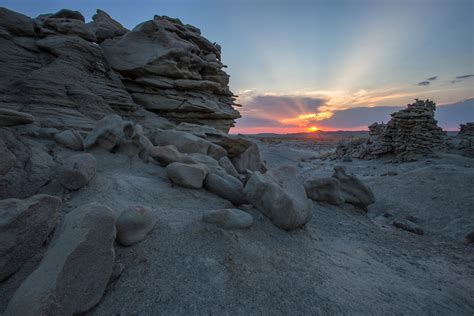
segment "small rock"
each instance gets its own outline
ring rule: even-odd
[[[151,209],[147,207],[140,206],[136,206],[125,211],[118,217],[116,225],[117,231],[117,238],[120,243],[125,246],[129,246],[138,242],[144,239],[149,232],[155,227],[156,219]]]
[[[251,227],[253,223],[253,217],[249,214],[241,210],[237,209],[222,209],[220,210],[215,210],[206,212],[202,217],[202,221],[207,223],[212,224],[225,229],[245,229]]]
[[[386,218],[389,218],[393,216],[391,213],[387,212],[386,212],[382,215]]]
[[[414,223],[402,221],[394,221],[393,220],[392,225],[396,227],[415,234],[422,235],[424,234],[424,231],[416,225]]]
[[[474,243],[474,231],[471,232],[465,236],[465,244],[469,244]]]
[[[346,155],[342,158],[343,163],[344,162],[352,162],[352,158],[350,156]]]
[[[96,160],[92,155],[87,153],[82,153],[84,154],[79,154],[68,157],[65,161],[59,172],[59,180],[62,185],[66,188],[70,190],[77,190],[83,187],[89,183],[96,173]]]
[[[336,178],[314,178],[305,181],[304,185],[308,198],[317,201],[326,202],[337,205],[344,203],[344,200],[341,194],[339,182]]]
[[[236,205],[240,205],[246,202],[243,191],[243,186],[242,182],[238,179],[228,174],[210,173],[206,178],[204,182],[204,187],[209,191],[231,202]]]
[[[347,174],[345,168],[341,166],[335,166],[334,169],[335,173],[331,176],[339,180],[341,193],[346,203],[352,204],[366,210],[369,205],[375,203],[375,198],[372,190],[363,183],[358,178],[353,175]]]
[[[207,172],[206,167],[200,164],[187,164],[177,162],[169,164],[166,168],[167,176],[172,182],[178,185],[188,188],[198,189],[202,187],[204,179],[206,178]]]
[[[83,150],[83,138],[77,131],[73,130],[66,130],[55,135],[54,138],[57,143],[74,150],[79,151]]]

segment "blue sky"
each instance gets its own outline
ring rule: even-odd
[[[356,127],[330,125],[331,118],[356,108],[390,107],[403,106],[417,97],[434,99],[440,105],[455,103],[474,97],[474,77],[455,78],[474,74],[474,0],[417,0],[287,1],[251,0],[191,1],[126,1],[120,0],[98,1],[87,0],[77,1],[0,0],[0,5],[33,17],[43,13],[54,12],[62,8],[78,9],[89,21],[97,8],[103,9],[127,28],[132,28],[139,23],[152,18],[154,14],[178,17],[184,22],[197,26],[209,40],[217,42],[222,46],[224,62],[231,77],[231,89],[240,96],[243,118],[238,121],[236,131],[296,131],[307,128],[307,124],[315,124],[328,129],[345,128],[361,128],[380,118],[381,110],[367,111],[367,121]],[[464,118],[474,120],[474,109],[468,106]],[[306,99],[315,99],[318,106],[307,106],[315,102],[299,102]],[[276,101],[269,105],[261,102]]]

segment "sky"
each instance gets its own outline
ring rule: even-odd
[[[0,0],[0,5],[33,17],[43,13],[55,12],[62,8],[80,10],[89,21],[97,8],[103,9],[129,29],[157,14],[180,18],[183,22],[198,26],[206,38],[222,45],[222,61],[229,67],[224,70],[229,73],[231,90],[239,97],[237,102],[243,105],[239,110],[242,115],[231,132],[252,133],[266,132],[287,133],[307,131],[317,128],[324,130],[362,130],[375,121],[387,121],[390,113],[417,99],[433,99],[438,105],[437,118],[444,129],[455,130],[460,123],[474,120],[474,0],[273,0],[170,0],[164,1],[84,0],[78,1]]]

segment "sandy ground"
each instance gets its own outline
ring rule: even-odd
[[[474,160],[451,154],[440,154],[435,158],[417,162],[394,164],[383,161],[356,161],[344,163],[317,159],[318,149],[283,142],[279,144],[260,144],[263,156],[271,168],[286,164],[299,165],[302,178],[329,176],[335,163],[341,163],[366,182],[374,191],[377,201],[366,214],[349,205],[335,206],[314,202],[314,218],[304,228],[289,232],[278,229],[255,209],[246,209],[254,218],[254,226],[247,230],[226,231],[201,222],[202,213],[207,210],[230,207],[230,203],[204,190],[191,190],[173,186],[167,179],[163,168],[119,155],[94,152],[99,164],[97,177],[85,188],[71,195],[63,211],[67,212],[86,202],[99,201],[120,212],[130,205],[144,205],[154,208],[158,217],[158,224],[145,241],[127,248],[116,245],[117,261],[126,266],[119,279],[110,284],[100,304],[90,311],[88,315],[253,314],[380,314],[384,313],[411,314],[441,314],[472,315],[474,311],[474,245],[463,245],[463,236],[474,229]],[[15,287],[34,265],[34,260],[17,275],[2,284],[1,310],[3,310]],[[421,236],[395,228],[389,223],[396,218],[403,218],[408,215],[414,217],[426,234]],[[397,172],[396,176],[382,176],[389,171]],[[392,217],[383,217],[388,212]]]

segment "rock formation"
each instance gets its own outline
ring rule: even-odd
[[[342,144],[337,148],[336,153],[339,158],[349,155],[356,158],[365,159],[376,158],[385,155],[394,155],[400,160],[409,160],[414,158],[419,155],[423,155],[431,153],[437,148],[441,148],[446,145],[445,138],[445,132],[439,127],[434,117],[436,106],[434,102],[429,100],[424,101],[416,99],[414,104],[407,104],[407,108],[391,114],[391,120],[386,124],[381,124],[375,123],[369,126],[369,139],[365,142],[356,142]]]
[[[154,228],[156,221],[156,217],[153,213],[153,210],[147,207],[140,206],[136,206],[128,209],[122,212],[118,218],[116,223],[117,233],[117,239],[121,244],[125,246],[129,246],[138,242],[144,239],[149,232]]]
[[[459,148],[462,152],[464,156],[470,157],[474,157],[474,122],[468,122],[468,123],[460,125],[460,130],[458,134],[458,138],[460,139],[459,146]]]

